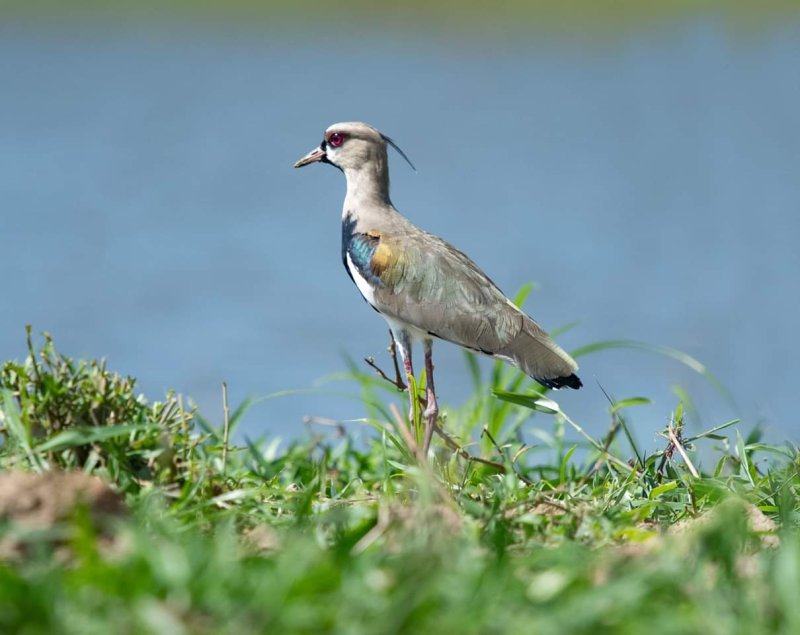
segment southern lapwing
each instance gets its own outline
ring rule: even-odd
[[[578,367],[575,361],[551,339],[539,325],[510,301],[491,280],[464,254],[442,239],[418,228],[396,210],[390,201],[387,145],[392,145],[408,161],[405,155],[390,138],[364,122],[336,123],[325,131],[321,144],[295,163],[296,169],[317,162],[329,163],[343,171],[347,182],[342,218],[342,258],[344,266],[366,301],[386,319],[402,358],[407,379],[413,376],[412,341],[422,341],[425,355],[427,406],[424,412],[426,423],[423,452],[427,454],[438,413],[433,377],[432,339],[439,338],[513,364],[541,384],[550,388],[580,388],[583,384],[575,373]],[[411,394],[412,414],[415,397]]]

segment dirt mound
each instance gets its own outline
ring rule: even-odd
[[[109,531],[109,519],[126,515],[126,508],[122,498],[97,476],[92,476],[79,472],[65,472],[54,471],[37,474],[22,472],[12,472],[0,473],[0,523],[11,527],[0,536],[0,559],[24,555],[30,535],[60,526],[70,520],[78,506],[86,508],[94,526],[101,535],[107,535]],[[53,542],[62,543],[65,536]]]

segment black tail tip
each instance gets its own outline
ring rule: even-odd
[[[558,389],[566,387],[571,388],[576,390],[581,388],[583,385],[579,377],[574,373],[566,377],[553,378],[549,379],[535,378],[536,381],[545,386],[552,389]]]

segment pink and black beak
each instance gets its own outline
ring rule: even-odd
[[[315,162],[321,162],[328,163],[326,151],[326,143],[324,140],[319,146],[297,161],[294,165],[295,168],[299,168]]]

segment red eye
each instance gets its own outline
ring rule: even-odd
[[[332,147],[338,147],[342,145],[345,139],[345,135],[338,132],[334,132],[329,135],[328,142]]]

